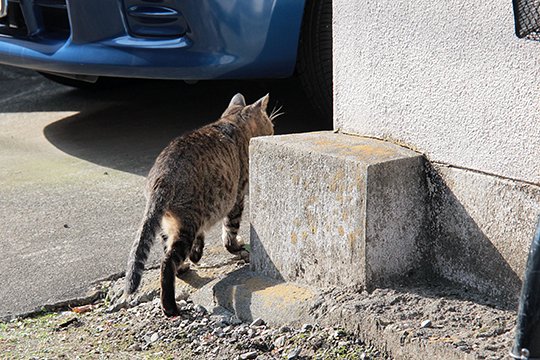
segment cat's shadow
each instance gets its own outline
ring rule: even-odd
[[[130,82],[130,88],[124,87],[90,94],[75,90],[52,95],[51,97],[62,97],[62,102],[46,97],[43,102],[64,103],[69,104],[67,110],[79,109],[78,113],[52,123],[46,126],[43,131],[47,140],[56,147],[64,152],[81,159],[106,167],[140,175],[146,175],[155,158],[171,139],[185,132],[217,120],[234,94],[241,91],[249,102],[270,92],[270,102],[269,109],[282,106],[283,115],[276,120],[276,134],[331,129],[331,122],[322,118],[312,109],[295,78],[288,80],[265,82],[218,81],[206,82],[191,86],[178,82]],[[57,105],[56,111],[62,111],[62,105]]]
[[[210,277],[200,276],[198,271],[195,269],[191,269],[183,273],[179,276],[176,278],[184,282],[194,289],[199,289],[215,279],[216,278]]]

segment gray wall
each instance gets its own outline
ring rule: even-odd
[[[533,183],[540,184],[540,43],[515,38],[512,5],[510,0],[501,0],[474,2],[463,0],[436,1],[418,0],[334,0],[334,74],[336,127],[348,132],[393,140],[407,145],[426,154],[431,160]]]
[[[540,210],[540,43],[515,38],[512,2],[507,0],[473,2],[462,0],[437,1],[417,0],[334,0],[334,126],[344,132],[389,140],[426,154],[432,165],[427,174],[431,192],[430,231],[432,251],[427,260],[436,272],[448,278],[488,293],[514,301],[517,297],[529,247]]]

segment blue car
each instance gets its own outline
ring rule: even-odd
[[[331,60],[331,0],[0,0],[0,63],[36,70],[50,79],[67,85],[87,87],[99,83],[101,77],[172,79],[191,81],[211,79],[273,79],[290,77],[297,72],[317,105],[326,113],[331,112],[332,65]]]

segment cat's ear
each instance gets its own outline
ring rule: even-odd
[[[244,107],[246,106],[245,99],[242,94],[238,93],[234,95],[229,104],[227,108],[222,115],[222,117],[226,116],[230,114],[236,109],[238,109],[238,107]]]
[[[260,111],[266,112],[267,107],[269,100],[269,94],[268,94],[263,97],[255,102],[252,106],[254,107],[252,108],[259,108],[262,110]]]
[[[235,106],[235,105],[245,107],[246,105],[245,99],[243,95],[240,93],[236,93],[238,94],[234,95],[230,102],[228,107]]]

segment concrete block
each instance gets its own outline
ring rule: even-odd
[[[252,139],[250,147],[250,177],[251,265],[252,269],[281,280],[296,281],[317,286],[338,285],[376,287],[417,268],[422,258],[427,205],[427,195],[423,157],[415,152],[383,141],[329,132],[317,132]]]

